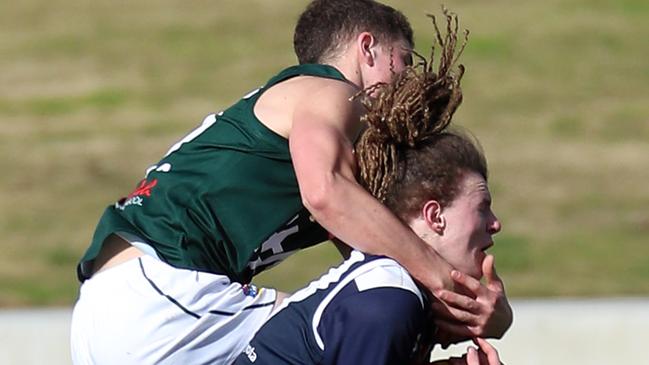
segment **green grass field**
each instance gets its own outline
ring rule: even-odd
[[[131,190],[149,164],[156,162],[166,149],[210,112],[217,111],[259,85],[280,68],[294,62],[291,45],[293,23],[306,1],[285,0],[261,1],[137,1],[27,0],[0,3],[0,306],[70,305],[76,297],[75,265],[91,237],[96,222],[105,206]],[[454,120],[479,136],[489,160],[494,207],[504,226],[493,250],[511,297],[649,295],[649,46],[649,3],[645,0],[464,1],[446,2],[472,34],[462,62],[468,67],[463,83],[465,99]],[[292,291],[339,260],[331,247],[322,246],[302,253],[261,277],[259,281]],[[391,1],[412,20],[419,51],[427,55],[433,31],[425,12],[440,13],[440,1]]]

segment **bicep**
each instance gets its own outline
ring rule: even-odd
[[[317,187],[319,182],[330,178],[334,174],[338,174],[348,178],[354,178],[355,161],[353,155],[353,141],[360,128],[360,110],[358,102],[349,101],[349,96],[353,94],[352,90],[349,86],[339,83],[334,83],[312,95],[304,96],[294,111],[291,131],[289,135],[289,146],[299,185],[303,188]]]
[[[354,162],[352,151],[353,147],[346,135],[335,125],[314,117],[306,121],[294,124],[289,140],[290,152],[299,183],[311,179],[315,181],[324,177],[328,174],[337,173],[347,176],[353,176]]]

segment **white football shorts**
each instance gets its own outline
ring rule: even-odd
[[[230,364],[243,350],[270,314],[276,298],[276,290],[263,288],[258,291],[253,287],[246,291],[240,283],[232,283],[226,276],[175,268],[149,255],[144,255],[95,274],[81,285],[79,298],[74,308],[71,327],[71,351],[74,364]]]

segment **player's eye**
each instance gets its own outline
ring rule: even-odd
[[[482,213],[484,213],[488,212],[491,208],[491,201],[487,201],[485,200],[480,204],[479,209]]]

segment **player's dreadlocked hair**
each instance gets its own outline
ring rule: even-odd
[[[370,192],[380,200],[384,200],[386,190],[395,178],[400,149],[404,147],[412,147],[445,129],[450,122],[453,114],[462,101],[462,93],[460,87],[460,81],[465,69],[459,64],[457,74],[452,71],[452,67],[463,49],[467,39],[456,54],[458,22],[456,16],[444,9],[447,22],[447,32],[445,37],[441,34],[434,16],[430,14],[436,33],[436,41],[442,52],[436,73],[433,69],[435,43],[432,48],[430,62],[416,54],[421,59],[420,63],[395,76],[395,80],[388,84],[379,84],[369,88],[366,93],[377,92],[377,98],[364,98],[363,103],[367,109],[367,113],[363,118],[368,127],[357,142],[357,157],[361,170],[361,178]]]
[[[418,204],[422,197],[429,198],[453,200],[460,171],[469,169],[479,172],[486,178],[486,163],[473,142],[458,132],[448,132],[447,128],[454,113],[462,101],[460,83],[465,67],[455,65],[466,44],[468,31],[464,32],[463,42],[458,50],[458,33],[459,23],[456,15],[444,9],[444,13],[447,25],[445,35],[440,31],[435,17],[431,16],[436,36],[431,53],[430,61],[415,53],[420,62],[397,75],[391,83],[375,85],[364,91],[364,95],[373,94],[372,98],[366,97],[361,101],[368,111],[363,118],[368,127],[356,142],[356,156],[360,170],[360,182],[369,192],[403,218]],[[433,66],[436,45],[442,49],[437,70]]]

